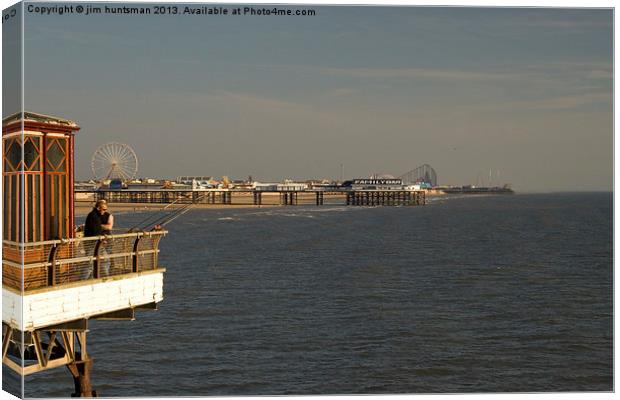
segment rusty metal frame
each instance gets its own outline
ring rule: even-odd
[[[93,265],[93,278],[97,280],[100,276],[101,254],[101,246],[103,245],[104,241],[103,239],[99,239],[96,244],[94,250],[94,255],[95,259]]]
[[[80,333],[85,335],[86,332],[70,331],[60,331],[62,343],[58,343],[57,338],[58,331],[47,328],[40,329],[30,332],[36,356],[36,362],[29,365],[20,365],[8,356],[8,351],[11,346],[11,342],[10,337],[17,331],[3,323],[7,327],[7,331],[4,336],[2,362],[12,370],[23,376],[69,364],[75,361],[75,353],[73,344],[75,335]],[[62,357],[52,358],[53,351],[57,347],[61,347],[66,351]],[[42,334],[47,333],[47,347],[43,348]],[[17,346],[18,350],[20,344],[14,343],[13,346]]]
[[[133,245],[132,266],[132,272],[136,273],[139,269],[139,261],[138,248],[141,237],[142,236],[137,236],[135,240]]]
[[[60,265],[57,260],[57,256],[60,250],[60,247],[65,243],[59,243],[50,248],[50,253],[48,259],[49,265],[47,269],[47,282],[48,286],[52,286],[56,285],[56,268]]]

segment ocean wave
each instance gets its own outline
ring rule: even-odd
[[[216,219],[219,221],[236,221],[241,220],[241,218],[235,217],[221,217]]]

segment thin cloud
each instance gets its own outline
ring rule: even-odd
[[[613,79],[613,72],[610,63],[601,62],[581,63],[567,63],[541,64],[517,66],[510,66],[502,69],[498,68],[491,70],[442,69],[428,68],[366,68],[362,67],[344,68],[316,68],[320,74],[333,75],[371,79],[420,79],[442,82],[489,82],[511,84],[517,84],[523,87],[530,86],[556,88],[564,88],[578,81],[589,81],[594,85],[601,85],[604,81]]]
[[[325,74],[342,75],[347,76],[369,78],[418,78],[465,81],[473,80],[478,81],[504,79],[514,79],[520,77],[520,74],[489,72],[482,72],[462,70],[434,69],[428,68],[321,68],[320,71]]]
[[[587,74],[587,78],[589,79],[596,80],[602,80],[613,79],[613,72],[610,70],[592,70]]]
[[[570,19],[536,18],[519,21],[514,23],[514,26],[517,26],[529,28],[551,28],[571,30],[598,29],[608,29],[612,28],[611,15],[608,22],[604,20]]]
[[[286,112],[284,113],[306,114],[312,112],[310,108],[304,105],[288,101],[282,100],[241,92],[234,92],[221,90],[209,96],[214,100],[240,105],[264,112],[279,113]]]
[[[559,111],[578,110],[585,106],[603,103],[611,103],[612,97],[611,92],[597,92],[593,93],[589,93],[561,96],[539,99],[513,101],[501,103],[487,104],[468,105],[458,108],[468,113],[475,112],[524,111]]]
[[[75,44],[92,46],[111,45],[115,45],[131,46],[136,45],[140,42],[129,36],[124,36],[115,33],[101,32],[80,31],[76,32],[69,29],[45,27],[34,25],[26,37],[27,41],[33,41],[45,39],[46,40],[50,37]]]
[[[350,88],[338,88],[331,90],[326,93],[327,96],[338,97],[345,97],[353,95],[359,93],[359,90]]]
[[[597,103],[606,103],[611,101],[611,93],[590,93],[578,95],[558,97],[554,98],[520,102],[514,103],[518,106],[525,109],[552,110],[570,110],[577,109],[586,105]]]

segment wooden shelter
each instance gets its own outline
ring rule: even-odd
[[[74,146],[74,135],[80,128],[74,121],[28,112],[20,112],[3,119],[2,135],[3,155],[4,222],[3,239],[8,240],[30,242],[73,237],[73,198],[74,164],[73,158]],[[19,212],[23,212],[23,222],[18,218]]]

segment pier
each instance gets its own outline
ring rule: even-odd
[[[276,191],[221,189],[187,190],[164,189],[156,190],[136,190],[126,189],[116,190],[105,189],[92,192],[95,200],[104,199],[110,203],[197,204],[220,205],[276,205],[285,206],[308,205],[320,206],[329,205],[358,206],[417,206],[427,204],[424,190],[401,190],[397,189],[371,190],[336,190],[332,191],[316,190],[296,190]]]
[[[83,238],[22,243],[3,240],[3,363],[19,374],[26,375],[65,365],[73,375],[77,396],[89,396],[93,394],[90,384],[90,370],[92,362],[86,350],[88,319],[135,319],[135,311],[142,309],[156,309],[156,303],[163,299],[163,275],[165,271],[158,263],[159,241],[168,232],[164,231],[151,231]]]
[[[2,362],[12,371],[23,376],[59,367],[66,366],[74,380],[74,396],[89,397],[98,395],[91,385],[90,377],[93,361],[87,350],[88,320],[93,319],[133,320],[138,309],[157,309],[157,303],[163,300],[164,269],[158,264],[159,242],[166,233],[163,229],[85,237],[74,228],[74,134],[81,129],[74,121],[30,112],[19,112],[3,119],[3,210],[4,218],[2,251]]]

